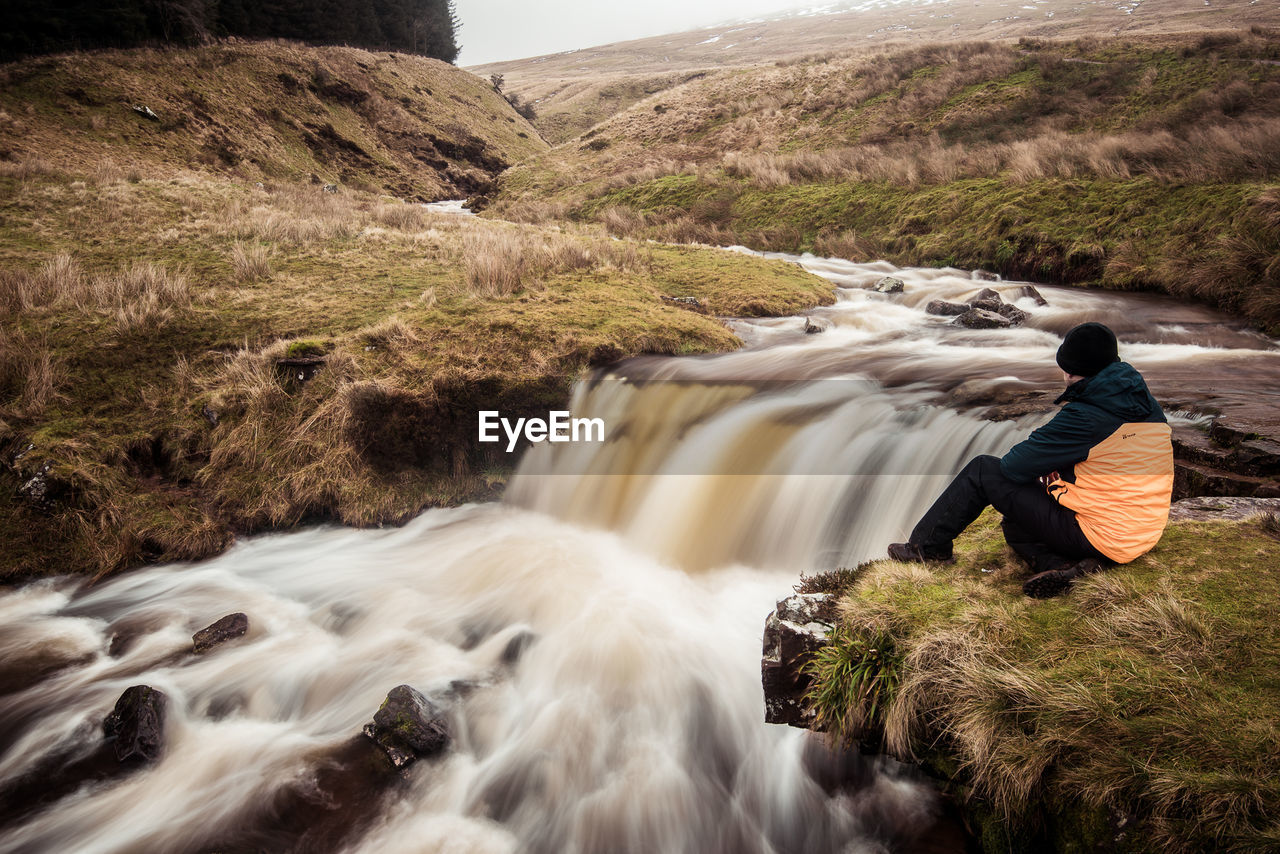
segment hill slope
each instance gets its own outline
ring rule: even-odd
[[[478,409],[524,419],[566,406],[571,380],[588,367],[643,353],[693,353],[731,349],[740,343],[715,315],[789,313],[834,299],[830,284],[791,265],[711,250],[610,240],[599,227],[530,227],[446,213],[392,199],[455,196],[484,185],[504,163],[545,146],[487,83],[442,63],[353,50],[260,44],[70,56],[2,67],[0,213],[0,582],[53,573],[101,574],[147,562],[203,558],[224,549],[237,533],[324,519],[362,526],[406,520],[425,507],[494,496],[516,456],[476,441]],[[133,114],[134,103],[151,107],[159,122]],[[324,189],[310,181],[312,171],[342,186]]]
[[[109,51],[41,58],[0,66],[0,159],[41,164],[46,168],[83,172],[105,162],[149,176],[197,167],[251,181],[300,180],[314,174],[321,182],[351,184],[418,201],[457,198],[485,188],[505,166],[546,148],[538,135],[485,81],[443,62],[420,57],[336,47],[312,48],[281,42],[245,43],[229,42],[186,50]],[[149,108],[156,118],[141,115],[134,106]]]
[[[605,221],[616,232],[842,255],[860,261],[882,256],[897,263],[989,267],[1007,275],[1057,282],[1158,290],[1206,300],[1280,331],[1280,192],[1280,32],[1257,27],[1253,32],[1070,42],[971,43],[918,48],[867,57],[829,57],[765,68],[725,70],[663,92],[503,175],[498,212],[530,219],[559,214]]]
[[[773,17],[732,22],[697,30],[524,59],[481,65],[470,69],[484,77],[497,73],[504,75],[508,88],[538,110],[536,124],[550,142],[558,143],[577,136],[610,115],[655,92],[684,82],[691,73],[763,65],[821,54],[870,54],[888,49],[959,41],[1130,35],[1239,28],[1280,23],[1273,6],[1258,0],[1163,0],[1094,0],[1082,3],[1077,0],[846,0]]]

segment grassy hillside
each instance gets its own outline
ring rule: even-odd
[[[140,50],[97,52],[36,59],[0,66],[0,167],[8,171],[57,169],[84,175],[106,168],[151,179],[194,167],[248,182],[316,179],[423,201],[463,197],[484,188],[508,165],[546,148],[536,132],[484,81],[443,62],[415,56],[332,47],[313,48],[281,42],[241,43],[231,42],[187,50]],[[156,118],[141,116],[133,107],[147,107]]]
[[[1280,757],[1280,634],[1274,611],[1280,588],[1280,527],[1273,516],[1235,523],[1173,523],[1156,549],[1132,564],[1087,577],[1061,598],[1044,601],[1023,597],[1020,586],[1025,574],[999,534],[998,516],[989,512],[958,540],[955,565],[929,566],[882,561],[808,581],[809,588],[841,591],[840,618],[833,642],[817,659],[812,694],[820,718],[839,736],[881,742],[897,756],[917,759],[951,781],[979,823],[984,851],[1236,852],[1274,850],[1280,843],[1280,788],[1274,772]]]
[[[232,45],[191,51],[112,53],[6,66],[8,85],[0,95],[11,159],[0,162],[0,542],[0,580],[68,572],[96,575],[151,561],[203,558],[224,548],[236,533],[327,519],[360,526],[405,520],[425,507],[496,495],[512,458],[475,440],[479,408],[523,418],[565,406],[571,381],[587,368],[639,353],[699,353],[733,348],[739,343],[716,315],[788,313],[834,299],[829,284],[790,265],[710,250],[612,240],[597,226],[544,228],[442,214],[360,187],[405,188],[408,197],[457,193],[456,176],[489,174],[463,158],[438,171],[411,163],[388,141],[420,138],[361,112],[393,103],[386,94],[336,105],[305,83],[288,104],[277,89],[283,76],[331,87],[417,86],[434,93],[402,109],[419,131],[477,133],[474,149],[511,159],[540,145],[487,83],[428,60],[282,45]],[[350,149],[326,159],[301,141],[300,124],[322,118],[370,157],[356,165]],[[198,162],[209,138],[222,134],[240,155],[237,162]],[[259,126],[245,86],[279,108],[291,118]],[[204,114],[183,124],[177,111],[199,92]],[[159,125],[131,114],[135,98],[162,116]],[[308,179],[316,169],[343,185],[330,193]],[[697,310],[662,297],[696,297]]]
[[[1110,0],[1082,3],[1071,0],[1038,0],[1032,5],[1011,0],[952,0],[869,2],[846,0],[684,32],[523,59],[485,64],[471,69],[486,79],[493,73],[504,74],[509,90],[537,108],[536,125],[553,144],[569,139],[642,98],[695,73],[709,73],[723,69],[768,66],[822,53],[834,56],[867,55],[913,46],[980,40],[1099,37],[1223,29],[1246,29],[1252,25],[1276,26],[1276,10],[1256,0],[1161,0],[1157,3]]]
[[[554,145],[578,137],[597,124],[655,94],[707,75],[703,71],[644,75],[616,74],[610,75],[594,75],[584,78],[538,78],[522,81],[517,87],[507,86],[507,90],[518,95],[522,101],[533,104],[536,111],[534,123],[544,140]]]
[[[1280,193],[1280,32],[1257,28],[1249,32],[1120,40],[944,45],[863,58],[828,58],[758,69],[731,69],[659,94],[502,176],[498,214],[532,220],[563,216],[605,222],[614,233],[687,238],[909,263],[993,268],[1009,276],[1117,288],[1158,290],[1211,302],[1280,332]]]

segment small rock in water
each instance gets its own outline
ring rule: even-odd
[[[104,735],[109,740],[114,739],[115,754],[118,761],[138,760],[144,762],[151,762],[158,758],[163,746],[163,732],[167,697],[163,692],[146,685],[140,685],[127,688],[103,722]]]
[[[979,269],[971,272],[971,279],[981,281],[1000,281],[1001,277],[997,273]]]
[[[819,334],[826,331],[826,326],[813,322],[813,320],[805,317],[804,334]]]
[[[396,767],[403,767],[418,758],[438,754],[446,748],[449,742],[448,728],[440,711],[420,692],[408,685],[401,685],[392,689],[374,717],[374,721],[364,727],[364,734],[381,746]]]
[[[925,310],[929,315],[948,316],[958,316],[963,314],[971,308],[967,305],[962,303],[954,303],[941,300],[934,300],[927,304]]]
[[[1030,285],[1025,285],[1016,292],[1014,299],[1031,298],[1038,307],[1048,306],[1048,302],[1034,286]]]
[[[953,324],[972,329],[1003,329],[1011,327],[1013,324],[1011,320],[994,311],[990,311],[982,308],[974,307],[954,319]]]
[[[536,635],[530,631],[522,631],[510,639],[503,651],[501,659],[504,664],[511,665],[516,664],[528,648],[536,639]]]
[[[1021,325],[1026,320],[1029,315],[1024,311],[1012,305],[1003,303],[997,308],[997,313],[1009,320],[1013,326]]]
[[[877,292],[882,293],[902,293],[905,289],[905,282],[899,278],[891,276],[886,276],[879,280],[875,285],[873,289]]]
[[[834,623],[833,596],[829,594],[798,594],[780,602],[767,619],[764,634],[762,664],[762,680],[765,696],[765,721],[771,723],[807,727],[812,724],[815,715],[804,697],[813,679],[803,670],[816,652],[826,645]]]
[[[237,612],[223,617],[214,623],[195,633],[192,637],[195,653],[199,654],[228,641],[246,635],[249,626],[247,614]]]
[[[998,292],[990,288],[984,288],[976,295],[967,301],[969,306],[994,312],[998,311],[1000,306],[1004,304],[1002,298]]]

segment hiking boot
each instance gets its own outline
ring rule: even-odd
[[[889,545],[887,550],[889,558],[902,562],[937,563],[954,563],[954,556],[938,556],[925,553],[919,545],[909,543],[893,543]]]
[[[1042,599],[1055,597],[1067,591],[1075,580],[1085,575],[1102,569],[1101,562],[1092,558],[1087,558],[1064,568],[1041,572],[1026,580],[1023,585],[1024,593],[1029,597]]]

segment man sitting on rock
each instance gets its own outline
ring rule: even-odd
[[[1053,419],[1001,457],[978,455],[965,466],[914,528],[907,543],[891,543],[888,556],[899,561],[952,561],[952,541],[990,505],[1003,515],[1002,529],[1009,546],[1030,565],[1033,575],[1023,584],[1026,595],[1043,599],[1067,591],[1074,579],[1105,566],[1132,561],[1153,548],[1162,535],[1169,513],[1173,479],[1171,432],[1165,416],[1135,368],[1119,360],[1116,335],[1100,323],[1086,323],[1069,330],[1055,356],[1068,388],[1054,403],[1066,403]]]

